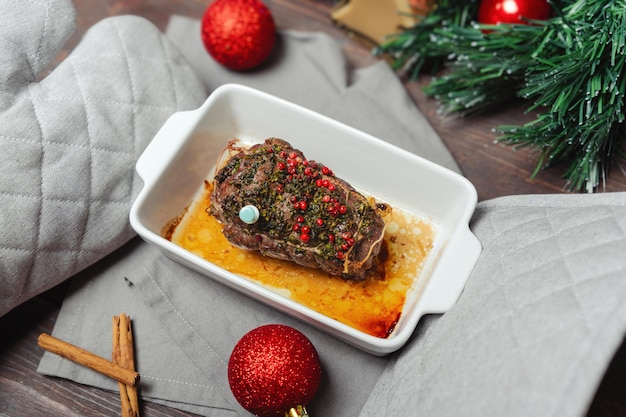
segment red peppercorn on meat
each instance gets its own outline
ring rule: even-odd
[[[218,170],[214,177],[210,205],[207,211],[222,223],[224,236],[235,246],[258,251],[264,256],[292,261],[306,267],[319,268],[333,275],[341,276],[346,279],[364,279],[375,264],[382,245],[385,225],[378,211],[379,207],[357,191],[345,181],[335,176],[330,168],[306,158],[302,152],[281,139],[269,138],[264,143],[246,147],[238,147],[234,140],[225,151],[230,157]],[[249,224],[240,218],[239,213],[242,208],[249,205],[257,207],[259,215],[255,222]]]

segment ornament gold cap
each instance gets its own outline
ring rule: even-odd
[[[310,417],[305,407],[301,405],[297,405],[297,406],[291,408],[289,411],[285,412],[285,417]]]

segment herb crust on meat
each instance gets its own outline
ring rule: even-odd
[[[225,150],[231,155],[227,162],[215,174],[208,212],[223,224],[223,233],[232,244],[245,249],[256,250],[266,256],[295,262],[306,267],[319,268],[333,275],[341,276],[346,279],[363,279],[374,264],[382,245],[385,225],[375,206],[366,198],[345,181],[335,176],[331,169],[315,161],[306,159],[303,153],[282,139],[270,138],[263,143],[247,147],[238,147],[233,140]],[[239,211],[246,205],[254,205],[259,211],[259,219],[253,224],[244,223],[239,217]]]

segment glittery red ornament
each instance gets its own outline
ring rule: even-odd
[[[292,327],[274,324],[259,327],[245,334],[235,346],[228,363],[228,377],[230,388],[238,402],[248,411],[260,417],[282,416],[299,405],[305,406],[312,400],[318,388],[321,377],[321,366],[316,349],[307,337]]]
[[[270,54],[274,46],[276,38],[276,27],[270,11],[260,0],[215,0],[206,10],[203,16],[201,24],[201,37],[206,49],[215,60],[228,68],[235,70],[245,70],[253,68],[262,63]]]
[[[547,0],[482,0],[479,6],[478,15],[478,21],[483,24],[495,24],[499,23],[516,24],[526,24],[529,23],[521,18],[535,20],[544,20],[549,19],[553,10]]]

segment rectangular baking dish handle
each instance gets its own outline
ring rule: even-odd
[[[437,269],[425,291],[423,298],[429,302],[424,308],[428,313],[443,313],[449,310],[457,301],[464,289],[467,281],[471,274],[482,251],[482,246],[477,237],[473,234],[468,226],[462,226],[449,242],[445,251],[439,260]]]
[[[150,185],[158,178],[169,164],[176,156],[178,151],[189,135],[195,128],[196,124],[200,117],[201,113],[201,109],[196,109],[191,111],[178,112],[171,115],[147,146],[142,154],[137,161],[136,166],[136,171],[143,181],[145,185]]]

